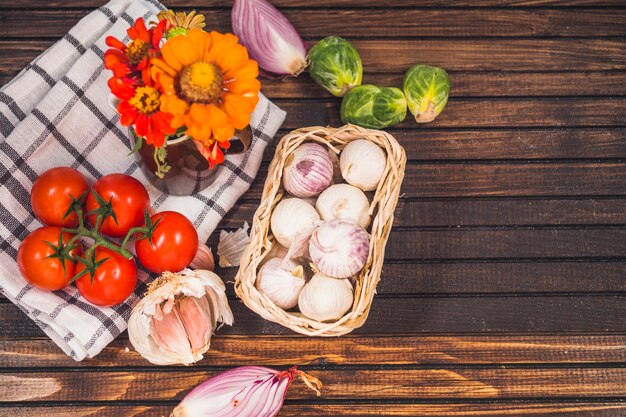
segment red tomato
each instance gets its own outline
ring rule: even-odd
[[[64,216],[68,210],[72,201],[71,197],[78,199],[88,188],[88,183],[86,178],[78,171],[69,167],[57,167],[48,170],[41,174],[33,185],[31,192],[31,205],[34,213],[39,220],[43,223],[51,226],[74,227],[78,226],[78,218],[76,213],[72,213],[68,216],[64,218]]]
[[[198,248],[198,236],[194,225],[182,214],[171,211],[164,211],[151,216],[152,223],[159,221],[154,230],[152,237],[152,242],[147,238],[136,241],[135,246],[138,259],[146,268],[153,272],[160,273],[167,271],[177,272],[188,266],[193,259]]]
[[[101,233],[111,237],[124,237],[131,228],[135,227],[142,226],[144,222],[144,213],[149,207],[150,203],[148,194],[144,186],[137,180],[130,176],[122,174],[109,174],[98,180],[92,187],[103,199],[106,202],[112,199],[112,207],[117,219],[117,224],[112,217],[108,217],[103,223],[101,229]],[[91,211],[100,207],[92,192],[89,192],[86,203],[87,211]],[[96,214],[88,215],[88,220],[91,225],[95,225],[96,221]]]
[[[65,272],[60,259],[56,258],[47,258],[55,252],[44,242],[48,242],[56,246],[59,244],[59,238],[61,234],[62,228],[54,226],[44,226],[32,232],[24,239],[19,248],[17,258],[18,267],[21,274],[28,282],[39,289],[51,291],[58,290],[64,288],[74,276],[76,272],[77,265],[73,262],[69,260],[65,260]],[[72,255],[82,255],[82,250],[79,244],[74,250],[69,253]],[[67,233],[63,233],[63,242],[67,243],[74,235]]]
[[[94,277],[88,272],[76,281],[76,285],[81,294],[91,303],[100,306],[112,306],[121,303],[132,293],[135,288],[137,280],[137,269],[133,258],[128,259],[121,255],[105,247],[100,246],[95,249],[96,262],[105,259],[107,260],[97,268]],[[82,263],[78,263],[76,272],[80,273],[86,268]]]

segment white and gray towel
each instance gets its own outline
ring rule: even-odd
[[[18,271],[16,257],[20,243],[28,233],[42,226],[31,211],[29,192],[39,174],[54,166],[70,166],[79,170],[93,181],[108,173],[122,172],[148,183],[138,166],[134,156],[128,156],[130,146],[127,130],[119,124],[119,117],[107,104],[109,71],[102,67],[106,36],[111,35],[128,42],[126,31],[138,16],[150,21],[163,6],[155,0],[114,0],[87,15],[59,41],[28,65],[16,78],[0,89],[0,289],[3,295],[14,303],[69,355],[76,360],[93,357],[125,329],[132,307],[144,292],[150,276],[144,271],[139,271],[139,283],[134,293],[125,302],[111,308],[96,307],[87,302],[73,286],[52,293],[39,290],[27,284]],[[217,179],[210,187],[199,193],[188,197],[170,196],[148,186],[153,207],[158,211],[175,210],[187,216],[196,226],[201,241],[206,241],[226,213],[248,189],[257,173],[265,148],[271,141],[284,120],[285,113],[262,96],[252,116],[253,144],[246,154],[228,156],[220,167]]]

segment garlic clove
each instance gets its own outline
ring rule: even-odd
[[[173,308],[168,314],[162,312],[161,319],[153,318],[152,325],[151,334],[158,346],[163,350],[171,352],[176,352],[184,356],[192,356],[190,344],[185,331],[177,308]]]
[[[194,258],[190,264],[189,267],[193,269],[201,269],[206,270],[213,271],[215,263],[211,248],[204,244],[199,244],[198,249]]]
[[[296,197],[312,197],[317,195],[329,186],[332,182],[334,169],[332,161],[326,147],[317,143],[308,142],[302,144],[291,153],[286,160],[283,175],[283,185],[286,191]]]
[[[379,146],[372,142],[364,139],[360,139],[351,142],[344,148],[340,156],[340,168],[343,178],[350,184],[364,191],[374,191],[378,186],[386,168],[387,160],[385,153]]]
[[[313,232],[309,245],[309,251],[311,259],[319,271],[334,278],[347,278],[356,274],[364,267],[369,255],[369,234],[360,226],[352,221],[344,220],[332,220],[321,225]]]
[[[209,343],[211,335],[212,327],[209,325],[211,321],[209,315],[209,304],[206,297],[197,298],[195,297],[185,297],[180,300],[178,305],[181,319],[184,328],[187,334],[188,339],[194,352],[203,349]]]
[[[370,204],[368,199],[364,192],[354,186],[347,184],[336,184],[331,186],[320,194],[316,203],[316,208],[323,220],[328,221],[336,219],[348,220],[352,220],[360,225],[361,227],[366,228],[370,223],[370,217],[369,212]]]
[[[303,230],[309,229],[315,225],[321,218],[313,206],[299,198],[288,198],[280,201],[273,210],[270,221],[270,226],[275,239],[284,247],[290,248],[298,233]]]
[[[312,319],[320,321],[333,321],[342,317],[352,306],[354,299],[353,287],[349,280],[333,278],[321,273],[316,273],[304,287],[299,295],[298,304],[301,313]]]
[[[273,258],[263,265],[257,274],[256,287],[259,291],[278,307],[286,310],[297,306],[299,295],[305,285],[304,272],[304,268],[291,262],[287,263],[289,268],[283,268],[284,261],[279,258]]]

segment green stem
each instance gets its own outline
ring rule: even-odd
[[[98,213],[96,219],[96,223],[94,229],[95,231],[99,231],[102,224],[102,214],[100,213]]]
[[[125,248],[128,243],[133,236],[138,233],[142,233],[144,235],[136,240],[140,240],[146,238],[149,231],[149,229],[145,227],[134,227],[129,230],[129,231],[123,240],[121,244],[121,247]]]

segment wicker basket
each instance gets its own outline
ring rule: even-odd
[[[398,200],[406,162],[406,157],[403,147],[387,132],[366,129],[353,125],[347,125],[338,129],[326,127],[311,127],[298,129],[284,136],[278,145],[265,182],[261,203],[254,216],[249,245],[241,258],[240,268],[236,277],[235,288],[237,294],[247,306],[267,320],[278,323],[299,333],[311,336],[337,336],[345,334],[363,325],[368,315],[380,276],[384,260],[385,246],[392,226],[395,208]],[[376,191],[370,206],[370,214],[375,214],[370,229],[371,236],[368,260],[357,278],[355,286],[354,302],[351,310],[335,322],[321,322],[308,318],[297,312],[289,312],[278,307],[258,291],[255,286],[257,272],[260,263],[272,248],[273,242],[270,232],[270,219],[273,209],[283,196],[282,175],[285,162],[289,155],[302,143],[308,141],[316,142],[327,146],[338,154],[351,140],[366,139],[379,145],[387,153],[387,162],[385,171]]]

